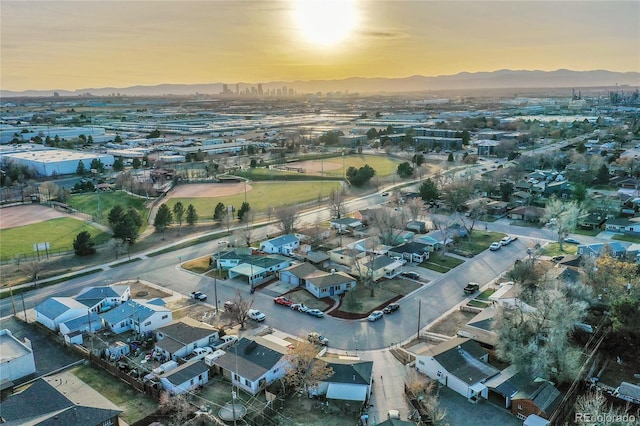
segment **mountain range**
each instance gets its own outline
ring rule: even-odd
[[[262,83],[263,91],[275,90],[283,88],[292,89],[297,93],[338,92],[369,94],[447,90],[503,89],[516,88],[557,88],[562,87],[585,88],[589,87],[640,86],[640,72],[615,72],[603,70],[579,71],[561,69],[554,71],[524,70],[501,70],[490,72],[463,72],[453,75],[427,76],[417,75],[400,78],[365,78],[357,77],[333,80],[281,81]],[[142,85],[119,88],[112,87],[79,89],[74,91],[64,90],[34,90],[18,91],[0,90],[0,97],[40,97],[53,96],[55,92],[62,96],[78,96],[88,94],[95,96],[108,96],[114,94],[130,96],[192,95],[197,94],[216,95],[222,92],[224,83],[211,83],[209,84],[164,84],[149,86]],[[237,83],[237,87],[242,90],[249,87],[256,87],[257,83]],[[227,85],[231,91],[236,91],[236,83]]]

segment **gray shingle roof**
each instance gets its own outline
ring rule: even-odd
[[[431,349],[432,356],[451,374],[468,384],[476,383],[484,379],[494,376],[499,373],[498,369],[480,360],[486,353],[478,343],[469,339],[454,338]]]
[[[100,315],[106,322],[113,324],[128,318],[133,318],[139,322],[144,321],[157,312],[170,312],[169,308],[132,300],[128,300],[128,301]]]
[[[38,379],[26,389],[20,393],[12,395],[2,402],[1,416],[6,423],[2,425],[17,425],[26,423],[28,420],[65,409],[74,406],[73,402],[57,391],[48,383],[42,379]]]
[[[61,425],[68,426],[85,426],[98,425],[102,426],[107,421],[113,418],[121,413],[121,411],[115,410],[81,406],[74,406],[43,421],[36,424],[38,426],[57,426]]]
[[[126,291],[130,287],[121,285],[119,286],[107,286],[89,287],[82,289],[78,295],[76,296],[76,300],[87,299],[99,299],[121,297]]]
[[[252,381],[255,381],[276,365],[282,359],[284,355],[281,353],[266,347],[256,342],[243,337],[234,347],[234,348],[223,355],[214,362],[224,369],[234,372]]]
[[[77,308],[86,309],[87,306],[70,297],[51,297],[38,305],[34,308],[37,312],[48,318],[53,319],[57,318],[68,310]]]
[[[165,378],[174,385],[178,386],[179,385],[207,371],[208,371],[208,366],[202,361],[197,361],[197,362],[185,364],[177,369],[170,372],[163,376]]]
[[[341,284],[355,281],[355,279],[349,275],[343,272],[329,273],[319,271],[314,274],[308,275],[305,279],[316,287],[321,288],[328,287]]]
[[[211,336],[217,333],[217,330],[210,326],[193,324],[188,321],[178,321],[159,328],[155,331],[164,334],[164,338],[158,342],[158,346],[165,347],[161,345],[167,338],[179,343],[182,347],[197,341],[198,340]]]
[[[363,361],[354,363],[353,361],[345,362],[340,362],[333,360],[333,362],[329,362],[329,359],[324,359],[333,370],[334,374],[325,380],[326,382],[335,383],[360,384],[367,385],[371,383],[373,365],[373,361]]]

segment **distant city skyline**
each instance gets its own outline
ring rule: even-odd
[[[125,87],[137,85],[227,83],[231,89],[238,82],[254,84],[282,81],[341,79],[352,77],[404,77],[414,75],[432,76],[503,69],[552,71],[558,69],[585,70],[640,71],[640,1],[369,1],[362,0],[212,1],[59,1],[3,0],[0,18],[1,90],[72,90],[96,87]]]

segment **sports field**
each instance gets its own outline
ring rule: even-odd
[[[99,195],[96,193],[81,194],[73,195],[68,202],[70,206],[79,211],[95,217],[98,217],[98,204],[100,204],[102,223],[106,223],[107,216],[110,210],[118,204],[124,209],[131,207],[138,211],[143,220],[143,224],[140,231],[145,230],[148,210],[145,206],[147,201],[145,198],[132,196],[125,192],[119,191],[115,192],[101,192]]]
[[[254,212],[264,212],[269,207],[275,207],[287,204],[293,205],[317,199],[320,194],[324,197],[328,196],[331,192],[341,187],[340,182],[332,181],[314,181],[310,182],[252,182],[246,185],[246,199]],[[202,184],[182,185],[177,187],[168,194],[166,204],[172,209],[176,202],[180,201],[186,208],[190,203],[195,207],[200,219],[212,218],[214,209],[218,202],[222,202],[226,206],[232,205],[238,210],[245,200],[244,183],[238,184]],[[196,190],[198,195],[193,195]]]
[[[34,254],[33,244],[46,242],[50,242],[50,249],[54,252],[62,250],[73,250],[73,241],[79,232],[87,231],[93,236],[93,240],[96,244],[100,244],[110,239],[110,235],[93,226],[87,222],[67,217],[63,217],[22,226],[5,229],[0,229],[0,238],[1,244],[0,259],[5,260],[9,260],[20,254],[30,255]]]

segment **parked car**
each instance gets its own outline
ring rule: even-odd
[[[399,309],[400,305],[397,303],[392,303],[388,305],[383,309],[383,313],[388,314],[389,314]]]
[[[248,318],[249,318],[256,321],[263,321],[266,319],[266,315],[258,310],[253,309],[249,309],[247,313]]]
[[[566,243],[579,245],[580,243],[581,245],[580,241],[574,238],[568,237],[570,238],[565,238],[562,240]]]
[[[372,322],[377,320],[383,317],[384,314],[383,311],[373,311],[367,318],[367,320]]]
[[[238,336],[234,335],[226,335],[222,337],[216,342],[213,344],[213,348],[223,350],[230,346],[233,346],[238,340]]]
[[[313,316],[320,318],[324,317],[324,312],[318,309],[309,309],[306,313]]]
[[[469,282],[464,288],[464,293],[467,294],[471,294],[479,290],[479,284],[475,282]]]
[[[418,280],[420,279],[420,275],[418,273],[411,271],[407,271],[409,272],[402,272],[401,275],[402,277],[409,278],[414,280]]]
[[[499,242],[492,242],[489,248],[491,251],[495,251],[499,250],[502,246],[503,245]]]
[[[203,293],[198,291],[195,291],[190,293],[190,297],[195,300],[200,301],[205,301],[207,300],[207,296]]]
[[[316,332],[310,332],[308,335],[308,341],[312,343],[321,345],[326,346],[328,345],[329,339]]]
[[[274,298],[274,303],[279,304],[285,306],[290,306],[294,303],[291,300],[283,296],[278,297]]]
[[[403,265],[405,265],[407,262],[407,260],[403,258],[398,256],[394,256],[393,259],[394,260],[401,263]]]
[[[310,308],[301,303],[298,303],[290,305],[291,309],[295,311],[306,313]]]
[[[384,197],[389,196],[389,192],[384,192],[380,195]]]
[[[505,246],[509,244],[513,241],[511,237],[510,236],[506,236],[500,240],[500,244],[503,246]]]

